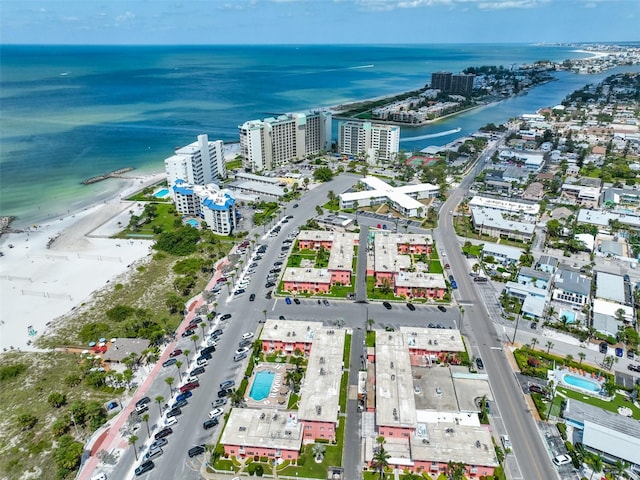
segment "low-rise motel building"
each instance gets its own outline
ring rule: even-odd
[[[328,293],[332,285],[351,285],[351,281],[354,253],[354,246],[358,244],[358,235],[354,233],[329,231],[309,230],[303,230],[298,235],[298,249],[303,250],[317,250],[323,248],[329,251],[328,263],[326,268],[316,268],[312,265],[286,268],[282,278],[284,290],[294,293],[300,292],[321,293]]]
[[[287,410],[285,406],[271,404],[267,407],[232,409],[220,440],[226,455],[243,458],[256,455],[276,459],[294,460],[298,458],[303,444],[312,443],[319,439],[335,442],[340,412],[339,399],[341,378],[343,374],[343,363],[345,330],[326,327],[318,322],[270,320],[265,323],[261,336],[263,353],[281,352],[289,355],[300,349],[308,359],[304,381],[299,393],[298,410]]]
[[[492,475],[498,464],[489,427],[481,424],[477,412],[470,407],[469,395],[473,392],[489,391],[486,375],[471,374],[463,367],[449,367],[458,369],[455,375],[436,364],[446,360],[450,365],[455,364],[456,356],[466,351],[461,335],[457,330],[404,327],[397,332],[376,331],[375,347],[369,348],[366,386],[367,398],[365,402],[368,415],[375,415],[375,431],[364,435],[364,455],[368,468],[373,468],[374,457],[379,445],[376,438],[384,437],[384,449],[390,455],[388,466],[417,473],[426,472],[436,475],[444,472],[450,460],[466,465],[466,475],[471,478]]]
[[[377,231],[373,240],[373,259],[369,258],[367,269],[367,276],[373,276],[377,287],[387,285],[393,289],[395,295],[408,298],[427,298],[442,299],[447,291],[446,283],[442,273],[429,273],[429,264],[422,261],[415,256],[431,255],[433,242],[430,235],[410,234],[401,234],[382,231]]]

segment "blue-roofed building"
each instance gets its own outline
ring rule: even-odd
[[[236,209],[236,200],[231,191],[227,189],[219,189],[214,183],[205,186],[195,185],[178,178],[172,188],[172,192],[177,212],[185,216],[197,217],[203,220],[208,228],[219,235],[228,235],[236,228],[238,217]]]

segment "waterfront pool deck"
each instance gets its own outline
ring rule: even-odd
[[[290,389],[285,383],[285,379],[287,368],[286,364],[265,363],[259,364],[255,367],[248,387],[245,396],[245,402],[247,407],[252,408],[263,408],[286,409],[288,404]],[[256,379],[256,375],[261,372],[273,372],[274,376],[268,396],[261,400],[255,400],[249,395]]]

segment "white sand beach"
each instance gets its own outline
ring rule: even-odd
[[[118,222],[127,225],[130,217],[129,210],[140,211],[142,207],[122,199],[165,178],[164,173],[132,179],[128,186],[112,199],[40,225],[29,228],[27,232],[5,234],[0,237],[0,250],[4,254],[0,259],[0,352],[12,349],[33,350],[32,341],[46,333],[47,325],[83,303],[91,300],[92,293],[102,288],[115,278],[126,273],[132,264],[146,257],[151,251],[152,240],[125,240],[108,238],[122,229]]]

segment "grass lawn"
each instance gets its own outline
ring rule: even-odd
[[[344,367],[348,369],[350,364],[350,355],[351,345],[352,335],[346,333],[345,337],[344,354],[343,352],[344,363]]]
[[[438,274],[439,274],[443,273],[443,269],[442,265],[439,260],[431,260],[429,264],[429,273]]]
[[[242,167],[242,159],[234,159],[234,160],[226,162],[226,169],[229,170],[238,169]]]
[[[347,393],[348,389],[348,373],[349,372],[345,371],[342,376],[341,381],[340,393],[339,397],[340,411],[344,413],[346,412]]]
[[[331,285],[330,296],[337,298],[346,298],[350,293],[354,293],[355,289],[355,285]]]
[[[369,347],[373,347],[375,346],[375,342],[376,332],[374,331],[368,331],[366,335],[366,346]]]
[[[70,387],[64,382],[67,376],[81,372],[78,355],[49,351],[42,353],[26,353],[12,352],[3,354],[2,366],[22,364],[26,366],[26,370],[14,377],[2,380],[0,392],[0,411],[3,421],[3,427],[0,431],[0,443],[3,453],[0,457],[0,478],[20,478],[31,471],[31,477],[45,480],[56,480],[56,470],[53,457],[53,443],[56,439],[50,428],[54,421],[69,415],[71,405],[77,401],[96,401],[101,404],[119,397],[107,390],[103,391],[88,386],[83,383]],[[17,422],[17,417],[22,414],[32,414],[37,420],[32,429],[21,429]],[[53,408],[48,402],[48,395],[53,392],[66,394],[66,403],[59,408]],[[89,426],[78,425],[78,433],[86,439],[93,431]],[[70,433],[74,434],[73,426],[69,423]]]
[[[473,257],[480,258],[482,253],[482,246],[478,245],[471,245],[467,247],[463,246],[462,251],[469,256]]]
[[[382,293],[379,288],[375,288],[375,278],[371,276],[372,277],[367,277],[367,296],[369,299],[390,300],[401,300],[401,298],[395,296],[393,290],[388,293]]]
[[[627,407],[631,409],[633,413],[633,418],[640,421],[640,410],[634,406],[632,402],[624,400],[624,395],[616,394],[613,400],[609,402],[604,400],[561,387],[557,387],[557,392],[561,393],[569,398],[583,402],[611,412],[618,413],[618,407]],[[560,395],[556,395],[556,402],[558,398]]]
[[[135,231],[128,228],[126,228],[115,236],[117,238],[126,238],[132,235],[148,235],[155,236],[154,229],[155,227],[159,227],[163,231],[170,231],[174,230],[174,223],[176,219],[181,220],[181,216],[175,212],[175,208],[172,204],[166,203],[157,203],[157,216],[150,222],[143,225]]]

